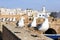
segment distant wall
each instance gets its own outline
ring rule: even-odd
[[[22,40],[20,39],[16,36],[9,30],[3,25],[3,40]]]
[[[51,12],[50,16],[54,17],[55,18],[60,18],[60,12]]]

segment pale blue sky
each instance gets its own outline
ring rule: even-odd
[[[45,5],[48,10],[51,11],[60,11],[60,0],[0,0],[0,7],[4,7],[11,8],[23,8],[21,9],[31,8],[35,10],[36,9],[37,10],[41,10],[43,5]]]

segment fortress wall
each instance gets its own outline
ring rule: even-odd
[[[3,27],[3,40],[22,40],[20,39],[16,36],[8,29],[4,26]]]

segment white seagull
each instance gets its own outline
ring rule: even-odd
[[[12,18],[10,18],[9,21],[12,21]]]
[[[6,18],[6,21],[9,21],[10,18]]]
[[[36,27],[36,18],[35,16],[31,24],[31,27]]]
[[[16,18],[14,16],[13,21],[16,21]]]
[[[38,29],[39,30],[44,32],[48,30],[49,29],[49,25],[48,18],[45,18],[45,20],[41,25],[37,25]]]
[[[5,22],[5,18],[3,18],[3,22]]]
[[[18,23],[19,28],[20,27],[24,27],[24,17],[21,17],[21,18]]]

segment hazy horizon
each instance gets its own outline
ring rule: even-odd
[[[60,11],[60,0],[0,0],[0,7],[9,8],[20,8],[25,9],[30,8],[34,10],[41,10],[44,5],[48,11]]]

